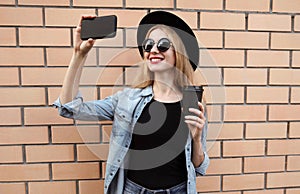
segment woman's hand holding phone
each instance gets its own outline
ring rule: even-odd
[[[86,56],[93,46],[95,42],[96,41],[91,38],[87,39],[89,40],[84,40],[84,42],[81,38],[81,26],[83,19],[91,19],[97,17],[94,15],[90,15],[92,16],[82,16],[78,25],[75,31],[74,48],[75,54],[77,54],[82,57],[84,57]]]
[[[117,26],[117,16],[115,15],[100,16],[100,17],[93,15],[89,16],[82,16],[79,24],[76,30],[75,39],[75,51],[79,51],[80,54],[86,55],[90,50],[94,44],[96,39],[101,39],[112,38],[116,36]]]

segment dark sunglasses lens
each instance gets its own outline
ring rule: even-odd
[[[153,47],[155,43],[154,41],[150,39],[146,39],[146,41],[145,39],[142,46],[144,50],[144,51],[149,52],[150,52]]]
[[[164,52],[168,50],[170,48],[170,44],[171,44],[169,40],[164,38],[160,40],[159,41],[157,45],[157,47],[160,52]]]

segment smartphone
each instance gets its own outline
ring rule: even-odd
[[[188,108],[194,108],[199,110],[198,101],[201,102],[202,102],[202,98],[204,90],[202,86],[185,86],[183,90],[183,102],[182,100],[183,111],[184,115],[190,115],[194,113],[189,112]]]
[[[90,38],[97,39],[112,38],[116,36],[117,22],[117,17],[114,15],[107,15],[109,16],[104,16],[92,18],[85,18],[82,20],[81,27],[81,38],[82,40],[86,40]]]

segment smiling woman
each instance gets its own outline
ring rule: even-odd
[[[113,122],[108,159],[107,160],[104,192],[114,194],[139,193],[143,192],[192,194],[196,193],[196,174],[204,175],[209,163],[209,158],[206,152],[206,142],[207,124],[203,105],[196,101],[193,107],[189,107],[188,115],[182,113],[183,88],[193,83],[193,72],[197,67],[199,53],[197,40],[193,32],[185,22],[178,17],[168,12],[158,11],[147,14],[142,20],[138,29],[138,36],[139,50],[143,60],[140,67],[141,71],[137,80],[136,84],[104,99],[84,102],[78,91],[80,77],[87,55],[95,43],[93,39],[82,41],[80,37],[82,19],[76,30],[75,39],[75,48],[73,52],[73,56],[67,71],[59,99],[54,103],[59,109],[60,116],[81,120],[112,120]],[[94,16],[86,16],[81,19],[96,17]]]

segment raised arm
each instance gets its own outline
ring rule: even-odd
[[[72,101],[78,92],[80,78],[82,73],[82,69],[86,60],[89,51],[90,51],[94,44],[95,40],[91,39],[89,39],[86,41],[82,41],[80,37],[81,31],[81,23],[83,18],[93,18],[97,16],[82,16],[78,25],[75,31],[75,35],[74,46],[73,55],[66,73],[63,83],[62,89],[59,97],[60,99],[61,104],[64,104],[68,102]]]

